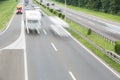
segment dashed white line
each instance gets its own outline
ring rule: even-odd
[[[70,77],[71,76],[73,80],[77,80],[73,74],[72,72],[69,72]]]
[[[57,51],[59,50],[55,47],[54,43],[51,42],[51,44],[55,51]]]
[[[43,29],[44,34],[47,35],[47,33],[45,29]]]

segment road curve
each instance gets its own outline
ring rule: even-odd
[[[20,35],[21,31],[21,23],[22,15],[16,15],[16,13],[14,17],[13,15],[13,18],[10,24],[9,26],[8,24],[8,28],[5,32],[4,30],[4,33],[1,33],[0,38],[0,48],[3,48],[15,41]]]

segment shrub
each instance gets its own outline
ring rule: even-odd
[[[53,13],[53,9],[49,9],[51,10],[49,11]]]
[[[118,54],[120,54],[120,41],[116,41],[115,44],[115,52]]]
[[[61,17],[62,15],[62,13],[58,13],[58,16]]]
[[[57,11],[54,10],[53,14],[54,13],[56,16],[58,14]]]
[[[61,16],[63,20],[65,17],[65,15],[63,14]]]
[[[89,28],[88,31],[87,35],[91,35],[92,30]]]

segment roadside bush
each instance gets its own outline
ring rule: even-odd
[[[89,28],[88,31],[87,35],[91,35],[92,30]]]
[[[120,54],[120,41],[116,41],[115,44],[115,52],[118,54]]]
[[[50,12],[50,8],[48,7],[47,8]]]
[[[64,19],[65,17],[64,13],[63,15],[62,13],[61,18]]]
[[[56,15],[58,14],[56,10],[55,9],[53,13]]]
[[[49,9],[51,10],[49,11],[53,13],[53,9]]]
[[[62,15],[62,13],[58,13],[58,16],[61,17]]]

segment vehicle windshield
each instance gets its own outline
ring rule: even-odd
[[[28,20],[28,23],[38,23],[38,20]]]

